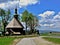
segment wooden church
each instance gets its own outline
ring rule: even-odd
[[[17,8],[15,10],[15,14],[12,20],[11,19],[11,23],[10,21],[9,23],[6,27],[6,28],[9,33],[10,34],[14,34],[14,32],[19,32],[21,34],[25,34],[25,31],[22,29],[24,28],[20,21],[18,19]]]

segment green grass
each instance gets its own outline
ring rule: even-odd
[[[20,37],[20,39],[25,38],[36,37],[38,35],[21,35],[19,36],[8,36],[0,37],[0,45],[12,45],[12,44],[15,39],[19,39]]]
[[[60,36],[60,34],[54,34],[50,33],[52,34],[48,33],[44,33],[39,36]]]
[[[50,36],[49,33],[44,33],[39,36]]]
[[[52,34],[50,35],[56,36],[60,36],[60,34]]]
[[[1,37],[0,40],[0,45],[10,45],[13,41],[15,38],[13,37],[14,38],[10,37]]]
[[[43,37],[43,39],[44,39],[57,44],[60,44],[60,38],[55,38],[47,37]]]

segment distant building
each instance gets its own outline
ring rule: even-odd
[[[10,34],[16,32],[16,33],[19,32],[21,34],[25,34],[24,30],[22,29],[24,28],[20,21],[18,19],[17,9],[15,9],[15,13],[14,18],[10,21],[12,22],[8,22],[10,23],[6,26],[6,28],[9,33]]]

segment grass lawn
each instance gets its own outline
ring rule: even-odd
[[[50,35],[56,36],[60,36],[60,34],[52,34]]]
[[[48,33],[44,33],[39,36],[53,36],[53,34]]]
[[[39,36],[49,36],[49,33],[44,33]]]
[[[0,45],[12,45],[15,39],[20,39],[25,38],[36,37],[38,36],[36,35],[21,35],[19,36],[10,36],[0,37]]]
[[[48,33],[44,33],[39,36],[60,36],[60,34],[54,34],[50,33],[52,34]]]
[[[12,43],[15,38],[16,37],[11,38],[13,37],[1,37],[0,40],[0,45],[8,45],[12,44]]]
[[[57,44],[60,44],[60,38],[55,38],[47,37],[43,37],[43,39],[44,39]]]

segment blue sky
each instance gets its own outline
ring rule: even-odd
[[[12,16],[14,14],[14,10],[16,7],[17,5],[18,10],[18,14],[23,14],[21,13],[25,10],[28,10],[29,12],[34,14],[34,15],[38,17],[39,21],[39,23],[40,27],[41,25],[40,30],[49,30],[47,29],[52,30],[60,30],[60,0],[10,0],[4,1],[6,0],[0,0],[0,8],[2,8],[6,10],[9,9],[11,9]]]

